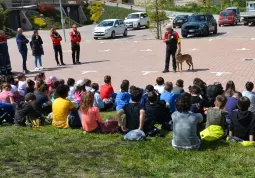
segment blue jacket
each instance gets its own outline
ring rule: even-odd
[[[22,34],[17,34],[16,36],[16,40],[19,51],[23,51],[27,50],[27,45],[26,44],[30,41]]]
[[[171,92],[169,92],[165,91],[165,92],[161,94],[160,99],[161,100],[165,100],[168,104],[169,102],[170,107],[170,111],[171,113],[175,112],[176,109],[175,104],[176,99],[178,99],[181,95],[182,94],[178,94]]]
[[[129,93],[127,92],[119,92],[116,97],[116,111],[118,111],[124,107],[125,105],[129,103],[131,97]]]

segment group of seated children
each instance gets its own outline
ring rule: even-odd
[[[252,92],[254,87],[252,82],[246,82],[246,89],[243,93],[237,92],[233,81],[229,81],[224,91],[221,84],[217,83],[207,86],[205,82],[198,78],[194,78],[193,86],[190,86],[188,92],[184,92],[184,80],[178,79],[175,86],[170,82],[165,82],[161,76],[156,79],[156,85],[147,85],[144,89],[131,85],[128,80],[123,80],[120,86],[120,92],[115,94],[111,82],[111,76],[104,76],[104,84],[100,86],[96,83],[92,83],[90,79],[78,80],[76,83],[73,78],[69,78],[66,85],[64,80],[58,79],[54,76],[49,77],[49,81],[45,83],[46,77],[44,73],[39,73],[34,80],[26,80],[25,74],[19,74],[16,80],[11,76],[6,77],[0,76],[0,83],[1,88],[0,99],[1,112],[7,112],[14,118],[13,122],[18,125],[26,126],[27,121],[39,120],[43,124],[45,116],[49,115],[52,119],[52,125],[57,128],[81,128],[87,132],[103,132],[109,124],[103,122],[99,112],[115,109],[117,112],[117,120],[108,122],[119,124],[119,132],[126,133],[138,129],[143,131],[148,136],[161,135],[155,124],[160,124],[162,129],[173,130],[172,146],[177,149],[199,149],[201,141],[199,132],[211,126],[220,126],[224,131],[222,138],[229,136],[229,140],[234,141],[253,141],[255,126],[254,110],[255,106],[255,94]],[[8,122],[11,122],[9,117]]]

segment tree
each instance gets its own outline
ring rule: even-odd
[[[7,10],[4,4],[2,3],[4,2],[0,2],[0,29],[3,29],[4,25],[5,27],[8,19],[9,11],[8,8]]]

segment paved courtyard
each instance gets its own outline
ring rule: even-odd
[[[71,65],[72,61],[71,57],[70,40],[68,34],[69,30],[66,30],[67,42],[62,41],[62,45],[66,67],[56,67],[52,45],[49,35],[49,31],[41,31],[39,32],[44,42],[44,48],[45,54],[42,58],[45,73],[47,77],[53,75],[59,78],[66,79],[70,77],[77,79],[88,78],[95,82],[102,84],[104,75],[112,75],[112,84],[117,92],[122,79],[126,79],[130,80],[131,84],[144,87],[148,84],[154,84],[157,77],[162,76],[165,80],[174,82],[180,78],[184,80],[186,88],[192,84],[193,78],[200,77],[209,84],[216,81],[221,82],[224,86],[228,80],[232,80],[236,83],[237,89],[242,91],[247,80],[255,83],[255,27],[240,26],[219,27],[217,35],[211,35],[205,38],[193,37],[182,39],[182,54],[192,54],[195,71],[187,71],[188,67],[186,63],[183,63],[184,72],[180,73],[161,73],[164,67],[165,45],[162,41],[156,40],[151,32],[147,29],[141,30],[129,31],[128,37],[120,37],[114,40],[109,39],[96,41],[92,37],[93,26],[86,26],[79,29],[82,35],[81,52],[80,60],[83,65]],[[15,38],[8,41],[9,47],[9,51],[14,72],[21,72],[21,57],[17,48]],[[28,60],[28,69],[34,70],[33,57],[31,51],[29,49]],[[25,32],[25,35],[30,39],[33,32]],[[34,71],[27,77],[34,77],[38,71]],[[180,28],[175,30],[180,33]],[[62,31],[59,31],[62,36],[63,37]]]

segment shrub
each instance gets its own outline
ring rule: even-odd
[[[43,18],[33,17],[32,19],[32,23],[33,22],[35,26],[37,26],[41,28],[45,28],[47,25],[45,21],[44,22]]]
[[[44,15],[42,14],[40,14],[40,17],[44,17]]]
[[[101,2],[92,2],[91,4],[91,8],[90,13],[91,17],[90,20],[92,20],[92,21],[97,23],[102,15],[103,11],[103,3]]]
[[[47,4],[39,4],[38,7],[40,13],[46,16],[51,16],[53,14],[54,10],[55,10],[53,5]]]

